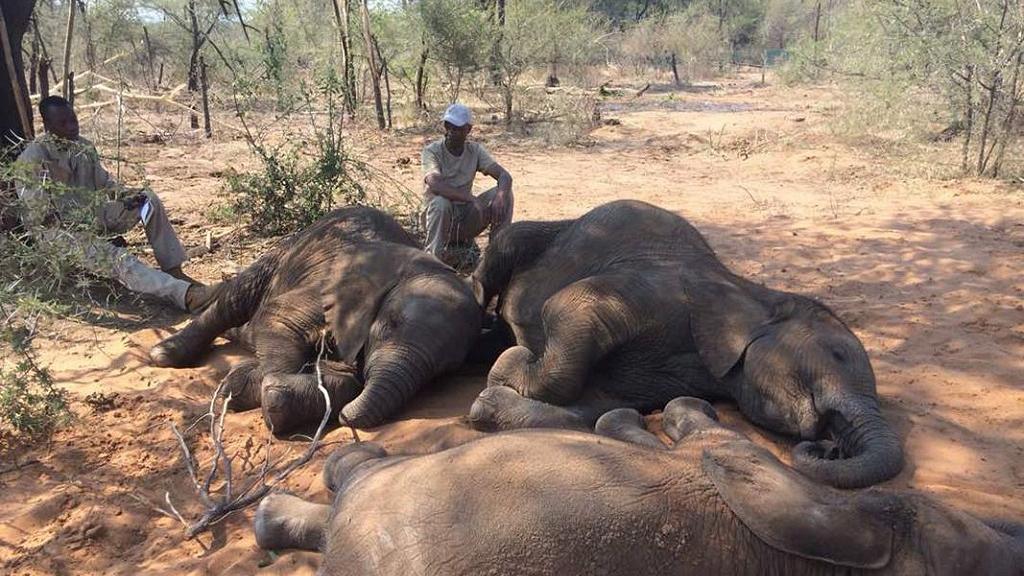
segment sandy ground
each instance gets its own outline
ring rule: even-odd
[[[888,488],[918,491],[981,516],[1024,519],[1024,191],[995,182],[928,178],[929,169],[907,170],[904,162],[846,144],[829,131],[837,104],[829,89],[761,87],[744,77],[727,80],[714,90],[670,93],[656,90],[606,106],[602,115],[620,123],[599,127],[578,147],[544,148],[529,138],[503,136],[498,129],[482,125],[477,134],[516,178],[517,220],[574,217],[603,202],[628,197],[653,202],[691,218],[729,266],[772,287],[811,294],[834,308],[862,339],[873,361],[885,414],[906,442],[907,466]],[[169,424],[185,427],[203,413],[219,378],[242,354],[224,345],[200,369],[155,369],[145,363],[147,348],[186,320],[153,304],[119,304],[117,317],[89,323],[57,322],[37,343],[57,379],[71,391],[78,419],[46,446],[6,453],[0,481],[0,567],[9,574],[204,574],[313,573],[317,556],[304,553],[269,554],[256,548],[251,532],[251,511],[237,514],[192,541],[185,541],[180,523],[153,510],[167,495],[185,517],[195,517],[200,511]],[[222,194],[219,178],[227,168],[245,165],[245,143],[222,136],[212,142],[133,144],[128,154],[141,162],[190,242],[229,230],[231,224],[210,224],[206,216]],[[485,368],[478,367],[438,382],[394,423],[362,435],[379,439],[395,452],[432,452],[475,436],[460,420],[485,380]],[[411,188],[416,188],[418,151],[429,136],[410,132],[381,137],[366,131],[356,139],[356,147]],[[237,474],[262,461],[264,429],[256,412],[227,415],[227,451],[235,456]],[[250,244],[226,247],[197,259],[191,270],[213,281],[223,269],[249,262],[259,251]],[[318,469],[330,446],[284,484],[288,489],[322,502],[327,500]],[[723,404],[725,419],[784,456],[791,441],[760,434]],[[211,459],[208,433],[187,435],[204,471]],[[274,453],[298,455],[304,443],[278,441]],[[351,442],[349,430],[337,429],[325,436],[328,443]]]

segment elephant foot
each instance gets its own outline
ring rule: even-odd
[[[333,492],[339,491],[346,481],[359,466],[368,461],[387,457],[387,451],[380,445],[374,442],[358,442],[341,447],[334,451],[324,464],[323,473],[323,480],[326,487]]]
[[[323,419],[326,407],[323,394],[318,385],[317,375],[311,374],[268,374],[263,377],[260,387],[260,402],[266,424],[277,434],[305,427],[316,427]],[[331,417],[337,415],[344,406],[359,394],[362,385],[350,368],[339,363],[329,363],[325,362],[321,369],[322,382],[331,404]]]
[[[536,362],[537,358],[533,352],[524,346],[513,346],[504,351],[495,362],[488,374],[488,387],[507,387],[520,394],[526,393],[526,376],[530,366]]]
[[[261,403],[261,385],[263,374],[258,361],[254,360],[248,360],[234,367],[224,378],[224,394],[230,394],[229,409],[235,412],[240,412],[258,408]]]
[[[707,402],[701,399],[690,397],[679,397],[670,401],[664,408],[662,422],[663,430],[673,441],[678,442],[690,434],[698,430],[719,427],[717,414],[712,406]]]
[[[326,406],[322,395],[315,383],[315,376],[304,374],[269,374],[263,377],[261,388],[261,404],[265,423],[277,436],[301,428],[317,425],[322,420]],[[335,412],[337,407],[332,407]]]
[[[550,428],[590,430],[590,425],[578,414],[568,409],[523,397],[514,390],[504,386],[489,386],[480,393],[471,407],[468,419],[473,428],[482,431],[494,431],[524,428]]]
[[[149,353],[150,361],[152,365],[160,367],[183,367],[195,365],[199,361],[198,354],[190,345],[189,347],[180,334],[165,339],[152,348]]]
[[[626,442],[660,450],[667,448],[654,434],[646,430],[644,419],[638,410],[627,408],[619,408],[606,413],[599,418],[595,426],[595,433]]]
[[[331,506],[311,503],[296,496],[285,493],[274,493],[267,496],[260,502],[254,517],[254,530],[257,544],[262,548],[272,550],[291,549],[318,551],[330,516]]]

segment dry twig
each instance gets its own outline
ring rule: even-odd
[[[215,453],[210,469],[203,483],[199,482],[193,456],[182,435],[172,423],[172,430],[182,451],[193,486],[205,509],[204,513],[193,522],[187,522],[172,504],[169,493],[165,494],[166,508],[149,503],[137,496],[133,496],[160,513],[180,520],[186,528],[186,536],[190,539],[237,511],[242,510],[257,503],[274,488],[286,480],[290,474],[307,463],[321,446],[320,442],[332,412],[330,397],[323,383],[321,364],[326,345],[326,335],[322,333],[315,368],[318,389],[323,396],[325,403],[325,412],[317,430],[304,453],[279,469],[277,460],[271,458],[271,450],[273,431],[269,430],[263,464],[257,476],[253,478],[236,494],[234,488],[232,473],[233,456],[229,456],[223,446],[224,423],[231,396],[226,395],[218,408],[218,401],[223,397],[224,383],[220,384],[214,393],[207,413],[201,419],[210,417],[210,434]],[[224,480],[218,497],[211,494],[211,487],[219,473]]]

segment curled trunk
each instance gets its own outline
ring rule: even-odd
[[[389,345],[372,351],[367,360],[364,372],[364,386],[360,395],[343,407],[340,422],[360,428],[368,428],[380,425],[397,412],[411,399],[420,388],[436,375],[433,360],[419,350],[407,345]]]
[[[902,447],[899,438],[882,416],[876,400],[872,398],[841,399],[829,407],[829,427],[835,438],[837,450],[825,451],[818,442],[803,442],[794,449],[794,467],[803,474],[818,481],[840,488],[861,488],[882,482],[896,476],[901,470],[904,464]]]

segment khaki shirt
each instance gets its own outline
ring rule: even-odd
[[[421,159],[423,176],[436,171],[440,174],[445,183],[466,194],[471,192],[476,172],[485,172],[492,168],[496,163],[489,153],[481,144],[470,141],[465,143],[463,153],[459,156],[454,155],[446,148],[443,138],[427,145],[423,150]],[[425,192],[425,197],[430,195]]]
[[[119,188],[117,183],[103,167],[93,144],[82,137],[75,141],[66,141],[45,133],[33,139],[18,157],[16,165],[18,180],[18,195],[24,205],[23,219],[30,225],[48,225],[57,222],[80,224],[91,224],[95,222],[98,212],[108,199],[109,193]]]

